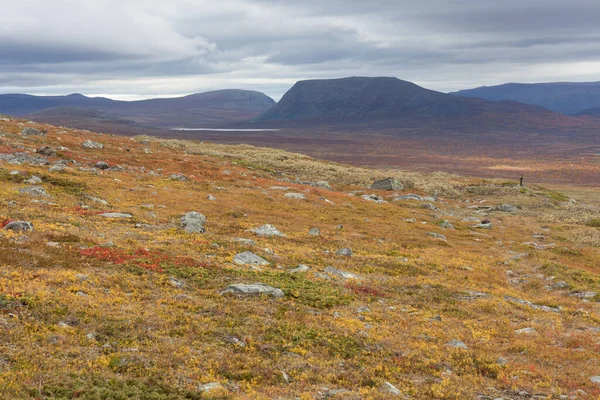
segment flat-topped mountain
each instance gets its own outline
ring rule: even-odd
[[[577,114],[584,110],[600,107],[600,82],[561,82],[559,83],[541,83],[535,84],[509,83],[496,86],[482,87],[454,92],[454,95],[469,97],[475,97],[490,100],[510,100],[544,107],[554,111],[569,115]]]
[[[259,92],[233,89],[200,93],[178,98],[162,98],[134,101],[119,101],[98,97],[92,98],[77,94],[65,96],[35,96],[19,94],[0,95],[0,113],[16,116],[24,116],[40,122],[52,122],[59,117],[66,125],[70,125],[69,109],[73,111],[73,120],[81,121],[82,113],[74,111],[77,109],[94,110],[105,115],[110,119],[116,118],[130,120],[138,124],[161,128],[180,127],[196,127],[247,120],[258,115],[275,104],[271,98]]]
[[[415,84],[395,78],[381,77],[375,78],[357,77],[339,79],[302,81],[297,83],[286,93],[278,104],[255,119],[256,122],[283,123],[305,126],[324,124],[329,125],[349,125],[359,126],[367,124],[380,127],[412,127],[423,129],[462,130],[460,131],[501,129],[506,130],[531,130],[577,128],[590,125],[589,121],[561,115],[541,107],[510,101],[491,101],[480,99],[456,96],[426,89]]]

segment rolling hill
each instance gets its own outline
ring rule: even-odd
[[[566,82],[562,83],[545,83],[533,84],[511,83],[496,86],[482,87],[450,93],[458,96],[482,98],[488,100],[510,100],[544,107],[556,112],[558,112],[568,115],[573,115],[588,109],[600,107],[600,82],[591,82],[587,83],[575,82]]]
[[[83,127],[85,119],[91,117],[97,122],[98,118],[105,117],[110,123],[114,123],[114,119],[132,120],[135,124],[158,128],[185,127],[191,128],[217,124],[248,120],[268,109],[275,103],[272,99],[260,92],[240,90],[220,90],[175,98],[162,98],[137,101],[118,101],[100,97],[92,98],[77,94],[65,96],[35,96],[19,94],[0,95],[0,112],[11,116],[26,116],[30,119],[42,122],[51,122],[60,119],[64,125]],[[97,114],[89,115],[78,110],[94,110]]]
[[[494,130],[519,131],[565,130],[599,127],[597,123],[588,120],[564,116],[541,107],[510,101],[492,101],[467,97],[461,97],[425,89],[413,83],[394,78],[382,77],[376,78],[352,77],[342,79],[302,81],[297,83],[286,93],[278,104],[255,119],[255,122],[276,125],[306,126],[331,125],[353,127],[373,126],[391,128],[412,128],[430,131],[434,130],[471,131],[486,132]]]

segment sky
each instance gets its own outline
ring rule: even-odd
[[[301,0],[2,0],[0,32],[0,93],[25,93],[45,95],[80,93],[122,99],[175,96],[220,89],[235,88],[261,91],[278,100],[297,80],[365,76],[393,76],[444,92],[509,82],[600,81],[600,1],[592,0]]]

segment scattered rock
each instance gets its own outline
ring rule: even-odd
[[[27,194],[33,197],[44,197],[48,196],[44,188],[40,186],[30,186],[28,187],[19,189],[20,194]]]
[[[108,212],[110,213],[102,213],[98,215],[101,217],[113,219],[129,219],[133,217],[131,214],[121,213],[114,213]]]
[[[383,179],[374,181],[372,185],[371,184],[371,189],[378,190],[396,191],[400,191],[404,189],[403,185],[399,182],[393,178],[387,178]]]
[[[459,349],[463,349],[467,350],[468,349],[467,345],[463,342],[459,340],[452,340],[448,342],[447,341],[446,346]]]
[[[198,212],[189,212],[181,217],[181,224],[184,230],[189,233],[204,233],[205,231],[206,217]]]
[[[13,165],[30,164],[36,166],[42,166],[50,164],[47,158],[40,156],[33,156],[23,153],[15,153],[11,154],[0,154],[0,161],[8,162],[8,163]]]
[[[434,211],[441,211],[438,208],[429,202],[426,203],[421,205],[421,208]]]
[[[358,280],[363,278],[360,276],[346,271],[340,270],[331,266],[327,266],[324,271],[329,274],[340,278],[347,279],[356,279]]]
[[[259,236],[266,237],[272,237],[274,236],[285,237],[285,235],[279,231],[273,225],[269,224],[267,224],[263,225],[263,226],[249,230]]]
[[[55,154],[55,153],[50,146],[46,146],[42,147],[37,150],[36,149],[36,153],[47,156],[54,156]]]
[[[37,129],[29,127],[26,127],[22,130],[21,135],[24,136],[41,136],[45,133]]]
[[[318,228],[310,228],[308,232],[309,235],[314,236],[319,236],[321,232],[320,231]]]
[[[100,143],[89,140],[86,140],[82,145],[83,148],[90,149],[103,149],[104,147],[104,145]]]
[[[231,285],[224,290],[221,294],[231,293],[235,294],[248,295],[258,295],[262,294],[266,295],[270,295],[277,298],[281,298],[284,297],[284,292],[280,289],[261,283],[257,283],[253,284],[237,284]]]
[[[508,204],[504,204],[493,208],[497,211],[499,211],[509,213],[516,213],[518,210],[519,209],[515,206]]]
[[[370,195],[362,195],[362,197],[364,200],[374,202],[378,204],[386,204],[387,202],[382,197],[372,194]]]
[[[558,307],[553,307],[535,304],[529,301],[509,296],[508,295],[504,297],[507,301],[521,305],[529,307],[533,309],[539,310],[547,312],[551,312],[560,313],[561,309]]]
[[[447,237],[445,235],[433,232],[428,232],[427,235],[432,237],[446,241],[447,241]]]
[[[101,170],[105,170],[109,169],[109,165],[105,162],[103,161],[99,161],[95,164],[95,168],[97,168]]]
[[[182,182],[187,181],[187,178],[182,174],[171,174],[170,176],[169,174],[169,179],[174,181],[178,181]]]
[[[33,224],[29,222],[23,221],[12,221],[5,225],[4,228],[6,230],[11,230],[17,232],[24,232],[33,231],[34,229]]]
[[[336,255],[341,256],[351,257],[353,254],[353,252],[350,247],[349,249],[347,246],[347,248],[343,248],[337,251],[336,254]]]
[[[578,298],[583,299],[589,299],[593,298],[597,296],[597,292],[589,291],[577,291],[570,293],[569,296]]]
[[[408,194],[400,196],[399,196],[393,199],[393,201],[404,201],[408,200],[423,201],[423,197],[419,195],[415,194]]]
[[[445,229],[455,229],[455,228],[449,221],[445,220],[439,224],[439,226]]]
[[[216,197],[213,196],[209,194],[207,197],[208,200],[211,201],[215,201],[217,200]]]
[[[185,284],[181,281],[173,277],[169,277],[169,282],[171,286],[178,288],[182,288],[184,285]]]
[[[244,265],[263,266],[269,265],[269,262],[261,257],[249,251],[245,251],[247,252],[240,253],[234,256],[233,260],[236,264],[240,265]]]
[[[256,243],[253,240],[244,238],[236,238],[235,237],[234,242],[239,243],[243,245],[250,246],[255,246]]]
[[[301,264],[296,268],[288,270],[289,273],[302,273],[306,272],[310,270],[310,267],[306,265],[302,264]]]
[[[201,392],[209,392],[215,390],[220,390],[225,389],[224,386],[217,382],[211,382],[199,386],[198,389]]]
[[[515,334],[521,335],[522,334],[527,334],[525,335],[533,334],[537,332],[534,328],[528,327],[529,328],[524,328],[516,330],[515,329]]]
[[[380,392],[391,395],[398,396],[402,394],[400,390],[395,387],[395,386],[388,382],[385,382],[380,388]]]
[[[31,185],[36,185],[42,183],[42,179],[39,177],[34,175],[29,179],[24,182]]]
[[[599,384],[600,386],[600,376],[592,376],[591,378],[590,376],[590,380],[592,383]]]
[[[292,199],[302,200],[306,199],[306,196],[304,194],[300,193],[286,193],[284,196],[284,197]]]

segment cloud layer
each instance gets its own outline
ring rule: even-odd
[[[177,95],[222,88],[243,88],[260,90],[278,99],[296,80],[356,75],[377,76],[395,76],[443,91],[515,81],[537,82],[550,81],[600,81],[600,3],[596,0],[506,0],[502,1],[432,0],[419,2],[404,0],[373,0],[361,2],[346,0],[177,0],[92,0],[85,2],[74,0],[4,0],[2,7],[0,34],[0,92],[21,92],[43,94],[78,92],[124,98]]]

